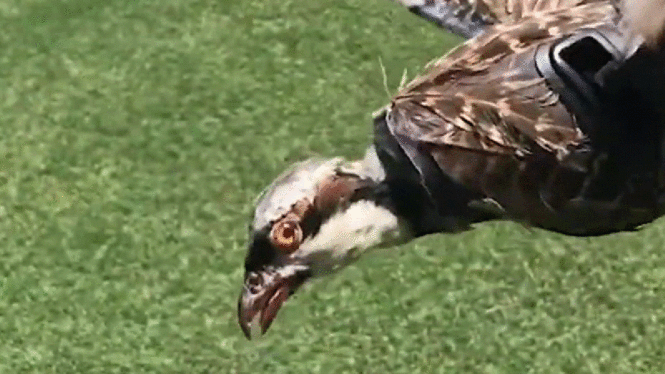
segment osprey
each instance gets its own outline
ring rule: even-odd
[[[265,333],[282,304],[307,280],[329,274],[351,263],[369,249],[397,245],[423,235],[468,230],[474,223],[495,219],[508,219],[571,235],[599,235],[636,228],[663,215],[665,208],[665,155],[663,151],[665,120],[665,44],[663,40],[665,0],[626,0],[623,4],[602,0],[402,0],[403,6],[470,40],[430,65],[427,72],[406,85],[374,119],[374,142],[362,160],[350,162],[340,158],[308,160],[294,165],[274,180],[259,197],[250,226],[250,241],[245,263],[245,276],[238,307],[239,324],[249,339],[255,329]]]

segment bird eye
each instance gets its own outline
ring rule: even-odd
[[[301,244],[303,234],[300,226],[297,222],[291,221],[278,221],[273,227],[271,233],[271,240],[273,245],[279,249],[283,250],[285,252],[290,253],[296,250]]]

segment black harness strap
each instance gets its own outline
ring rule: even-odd
[[[409,185],[420,190],[412,192],[421,194],[426,201],[421,208],[420,216],[423,220],[423,231],[434,232],[444,229],[451,230],[460,220],[468,216],[470,221],[476,215],[468,205],[475,195],[465,187],[457,183],[442,171],[428,152],[421,150],[415,142],[407,137],[396,134],[391,130],[390,121],[394,121],[389,111],[385,111],[374,118],[374,137],[377,154],[385,169],[387,183],[395,183],[403,185]]]
[[[536,66],[540,75],[545,79],[553,90],[559,94],[562,102],[575,117],[582,131],[594,141],[597,131],[602,131],[602,112],[608,101],[604,91],[607,76],[617,69],[634,53],[638,46],[633,39],[621,32],[615,24],[608,24],[601,27],[590,29],[581,29],[574,34],[561,39],[553,45],[542,45],[536,53]]]

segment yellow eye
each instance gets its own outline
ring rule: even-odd
[[[283,220],[276,223],[272,228],[270,237],[273,245],[277,248],[285,252],[290,253],[296,250],[301,244],[303,234],[300,226],[297,221]]]

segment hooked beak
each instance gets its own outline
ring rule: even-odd
[[[276,270],[264,270],[246,274],[243,288],[241,292],[238,304],[238,320],[240,326],[247,339],[252,339],[252,330],[256,329],[256,325],[260,326],[261,334],[265,334],[283,303],[311,276],[308,268],[299,266]]]

